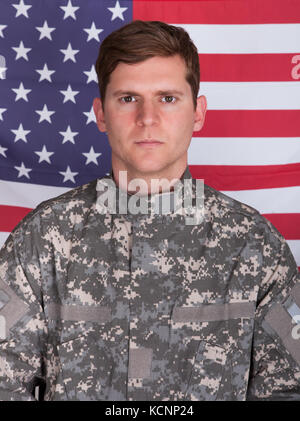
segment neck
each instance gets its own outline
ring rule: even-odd
[[[113,178],[117,186],[131,195],[135,194],[142,195],[156,194],[160,193],[173,191],[176,183],[182,176],[188,163],[186,163],[177,169],[165,170],[167,171],[148,174],[141,173],[137,171],[130,171],[127,169],[119,169],[112,166]]]

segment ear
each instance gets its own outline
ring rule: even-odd
[[[102,102],[100,98],[95,98],[93,102],[93,108],[97,123],[97,124],[99,131],[104,132],[106,132],[106,127],[104,113],[102,107]]]
[[[195,112],[194,131],[200,131],[202,128],[205,120],[205,116],[207,107],[207,101],[205,96],[203,95],[197,98],[197,106]]]

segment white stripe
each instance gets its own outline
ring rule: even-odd
[[[296,261],[298,267],[299,266],[300,268],[300,240],[287,240],[287,242]]]
[[[196,46],[200,54],[242,54],[265,53],[300,53],[300,24],[236,24],[238,25],[226,24],[217,25],[211,24],[175,24],[173,25],[183,27],[189,34]]]
[[[189,165],[277,165],[295,163],[300,163],[300,138],[245,138],[229,138],[199,137],[197,138],[192,138],[188,151],[188,161]]]
[[[17,206],[29,208],[34,208],[40,203],[53,197],[55,197],[68,191],[70,188],[55,187],[17,182],[11,182],[0,180],[0,205]]]
[[[269,110],[300,109],[300,83],[295,80],[290,82],[204,82],[200,83],[199,95],[205,95],[207,99],[207,110],[235,110],[239,109],[250,110],[262,110],[267,109]]]
[[[266,189],[231,191],[221,191],[225,194],[256,209],[261,213],[300,213],[300,186],[293,187],[289,187]]]
[[[3,244],[4,244],[10,233],[2,232],[0,232],[0,248],[1,248]]]

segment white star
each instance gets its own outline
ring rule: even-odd
[[[25,5],[23,1],[24,0],[20,0],[20,3],[18,4],[12,4],[12,5],[17,11],[15,17],[17,17],[21,15],[26,16],[24,17],[28,18],[27,10],[31,8],[33,6],[29,5]]]
[[[97,158],[103,154],[101,153],[95,153],[95,152],[92,145],[88,153],[82,153],[87,159],[85,165],[86,165],[92,162],[98,165]]]
[[[48,152],[45,145],[44,144],[42,151],[35,151],[35,152],[39,157],[39,163],[43,162],[44,161],[49,162],[47,163],[51,164],[50,157],[50,156],[54,154],[54,152]]]
[[[108,8],[108,9],[112,14],[112,16],[111,21],[112,21],[117,18],[121,18],[119,19],[124,20],[123,13],[127,10],[127,6],[126,8],[121,8],[118,0],[117,0],[114,8]]]
[[[92,65],[90,71],[84,71],[83,73],[88,76],[87,84],[93,81],[97,83],[98,82],[97,77],[97,76],[94,65]]]
[[[84,31],[88,33],[88,37],[87,42],[88,42],[93,39],[94,39],[99,42],[100,42],[98,34],[102,32],[104,30],[102,29],[97,29],[94,22],[92,22],[91,28],[84,28]]]
[[[72,101],[70,102],[76,103],[75,98],[76,95],[78,95],[79,91],[72,91],[72,89],[70,85],[69,84],[67,90],[61,91],[60,92],[64,95],[64,99],[63,103],[67,102],[68,101]]]
[[[36,28],[40,33],[39,41],[40,40],[44,38],[47,38],[52,41],[51,32],[52,32],[57,28],[52,28],[48,27],[47,21],[45,19],[43,26],[44,27],[36,27]]]
[[[73,50],[71,44],[72,43],[69,43],[67,49],[60,49],[61,52],[65,55],[64,59],[63,63],[64,62],[70,59],[71,60],[76,63],[75,55],[80,51],[78,50]]]
[[[5,148],[0,145],[0,155],[3,155],[6,159],[7,157],[5,151],[7,151],[7,148]]]
[[[39,114],[40,116],[39,123],[45,120],[51,123],[51,115],[55,113],[55,111],[49,111],[46,104],[44,104],[44,106],[42,110],[36,110],[35,112]]]
[[[5,67],[1,67],[0,65],[0,79],[5,79],[5,71],[8,69]]]
[[[18,99],[23,99],[28,102],[28,100],[27,96],[30,91],[31,93],[31,90],[29,89],[25,89],[22,82],[21,82],[19,86],[19,88],[13,88],[12,90],[17,94],[15,100],[16,101],[20,100]]]
[[[14,166],[15,169],[19,171],[18,178],[24,176],[28,178],[29,180],[30,178],[31,177],[27,174],[33,169],[25,168],[23,161],[21,164],[21,167]]]
[[[30,130],[24,130],[21,122],[17,130],[10,130],[16,135],[14,141],[15,142],[19,141],[17,140],[22,140],[26,143],[27,143],[27,139],[26,138],[27,134],[31,132]]]
[[[64,132],[59,132],[64,138],[62,143],[64,144],[65,143],[69,141],[74,144],[75,144],[74,137],[79,133],[77,132],[72,132],[72,131],[69,125],[68,124],[67,130]]]
[[[18,60],[19,58],[23,58],[28,61],[27,53],[32,50],[30,49],[32,48],[25,48],[23,41],[20,41],[19,47],[12,47],[17,53],[15,60]]]
[[[86,125],[90,123],[91,122],[95,122],[96,124],[96,119],[93,108],[92,106],[91,109],[89,112],[84,112],[82,113],[88,117],[86,124]]]
[[[0,120],[3,121],[3,119],[2,114],[8,109],[2,108],[0,108]]]
[[[39,83],[40,82],[44,80],[49,80],[47,81],[52,82],[51,77],[52,74],[55,73],[55,70],[49,70],[46,63],[44,64],[44,69],[37,69],[36,72],[38,72],[40,75]]]
[[[4,37],[3,32],[2,31],[8,26],[6,25],[0,25],[0,36],[3,37]]]
[[[60,8],[65,12],[63,20],[64,19],[68,18],[66,17],[72,17],[75,21],[76,19],[75,13],[79,8],[72,5],[71,0],[69,0],[67,6],[60,6]]]
[[[58,172],[64,176],[64,178],[63,182],[65,182],[69,180],[73,182],[74,184],[75,182],[74,178],[77,174],[78,176],[78,172],[72,172],[69,166],[67,166],[67,168],[65,172]]]

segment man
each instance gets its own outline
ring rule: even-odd
[[[0,314],[2,327],[0,345],[0,400],[34,400],[34,389],[39,385],[42,400],[209,400],[300,399],[300,346],[298,325],[300,310],[300,284],[296,264],[286,243],[278,231],[255,210],[205,186],[204,191],[204,210],[196,207],[194,214],[202,212],[203,220],[190,224],[186,222],[185,207],[178,208],[174,201],[177,187],[192,179],[187,164],[187,151],[193,131],[200,130],[205,119],[206,101],[204,95],[197,98],[199,85],[199,67],[197,50],[185,30],[159,22],[134,21],[108,36],[102,43],[96,65],[102,97],[94,100],[94,109],[99,129],[107,132],[112,151],[112,170],[110,175],[41,204],[15,228],[0,254]],[[135,213],[131,198],[150,199],[158,203],[165,194],[174,203],[166,212]],[[156,183],[153,189],[152,181],[166,179],[173,192]],[[191,183],[190,198],[195,205],[197,193],[195,183]],[[128,213],[118,210],[125,204],[130,204]]]

